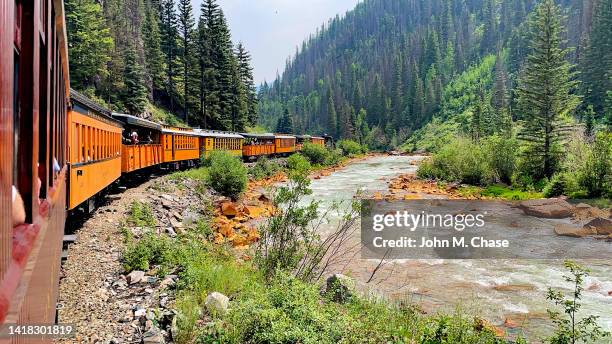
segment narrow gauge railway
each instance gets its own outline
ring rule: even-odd
[[[201,156],[207,156],[214,151],[226,151],[247,161],[252,161],[264,156],[269,157],[285,156],[300,151],[307,141],[321,146],[331,144],[331,138],[277,134],[253,134],[170,127],[127,114],[113,113],[70,88],[63,0],[7,0],[0,8],[0,96],[0,225],[0,324],[51,324],[55,322],[62,244],[67,214],[77,209],[89,210],[94,207],[94,199],[122,177],[134,174],[149,174],[158,168],[175,169],[197,165]],[[24,342],[23,338],[14,337],[7,340],[12,343]]]

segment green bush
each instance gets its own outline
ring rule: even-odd
[[[589,197],[612,197],[612,133],[606,132],[601,132],[597,134],[590,150],[587,154],[586,160],[578,172],[578,184],[585,190]]]
[[[558,173],[554,175],[542,190],[544,197],[555,197],[559,196],[564,195],[568,196],[578,191],[578,183],[575,176],[568,172],[564,172],[562,173]]]
[[[130,225],[137,227],[148,227],[150,228],[156,226],[156,220],[152,212],[151,206],[147,203],[137,201],[133,201],[130,207],[129,215],[127,220]]]
[[[248,172],[250,176],[257,180],[259,180],[273,176],[281,170],[280,165],[276,162],[271,161],[265,156],[257,160],[254,166],[250,168]]]
[[[367,152],[367,148],[352,140],[344,139],[345,140],[340,140],[337,142],[337,146],[341,151],[343,156],[354,156],[366,153]]]
[[[245,191],[248,180],[246,166],[236,157],[225,151],[216,151],[211,153],[209,157],[210,161],[210,165],[207,179],[210,186],[216,191],[223,195],[236,199]]]
[[[290,172],[306,173],[311,169],[311,165],[309,161],[302,155],[298,153],[299,154],[292,154],[287,160],[287,168],[288,168]]]
[[[486,159],[493,176],[496,181],[510,184],[512,180],[512,177],[516,170],[516,155],[518,147],[518,143],[516,139],[495,135],[484,138],[481,142],[483,154]]]
[[[170,239],[168,237],[151,232],[147,232],[138,242],[129,242],[123,254],[123,262],[125,270],[129,272],[135,270],[139,270],[146,271],[150,269],[151,265],[165,265],[170,263],[171,247]]]
[[[310,143],[305,143],[300,153],[304,156],[309,160],[311,164],[317,165],[321,165],[325,164],[328,158],[329,152],[326,148],[319,145],[314,144]]]
[[[464,138],[458,138],[441,148],[429,161],[422,163],[417,171],[417,176],[421,178],[426,178],[437,179],[452,182],[458,182],[476,185],[485,184],[491,181],[493,173],[485,155],[481,147]]]

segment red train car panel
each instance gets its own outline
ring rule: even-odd
[[[69,182],[68,209],[72,210],[101,191],[121,176],[121,142],[122,124],[110,117],[110,111],[98,105],[75,91],[71,90],[72,107],[68,117],[69,151]]]
[[[53,323],[55,318],[62,238],[66,212],[66,165],[67,153],[66,114],[69,96],[69,77],[63,7],[62,0],[32,0],[26,1],[6,0],[0,6],[0,132],[0,155],[2,159],[0,166],[2,189],[0,200],[2,210],[0,236],[0,323]],[[25,220],[11,215],[14,209],[23,211]],[[16,191],[14,195],[21,195],[23,203],[13,201],[13,185]],[[12,338],[12,342],[25,341]]]

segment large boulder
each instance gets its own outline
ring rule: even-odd
[[[611,235],[612,233],[612,220],[604,218],[598,217],[591,220],[584,225],[585,228],[590,228],[595,230],[597,234],[602,235]]]
[[[550,199],[539,199],[523,201],[519,203],[519,208],[522,209],[525,214],[541,218],[552,218],[557,219],[569,217],[573,215],[574,207],[565,200],[557,198],[552,198]]]
[[[572,237],[576,237],[578,238],[587,236],[597,234],[596,230],[591,228],[583,227],[577,227],[569,225],[562,224],[555,226],[554,230],[557,235]]]
[[[229,298],[223,294],[218,292],[211,292],[206,298],[205,302],[205,306],[207,310],[210,314],[217,315],[223,315],[228,312],[229,304]]]

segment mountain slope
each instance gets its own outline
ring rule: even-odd
[[[476,75],[475,97],[484,103],[512,106],[510,89],[526,53],[526,43],[524,37],[524,22],[535,4],[535,0],[366,0],[342,17],[336,17],[305,41],[297,54],[289,61],[283,74],[271,84],[262,84],[259,95],[261,123],[273,129],[286,106],[293,117],[296,132],[325,133],[338,137],[351,137],[368,143],[373,148],[385,148],[402,142],[416,130],[436,116],[448,117],[454,109],[448,107],[449,84],[470,68],[478,68],[487,56],[493,55],[487,63],[491,68],[495,63],[495,55],[499,52],[504,62],[483,75]],[[579,13],[568,18],[569,44],[577,47],[591,26],[592,8],[591,0],[569,0],[559,2],[567,12]],[[495,101],[492,95],[494,84],[504,88]],[[502,85],[492,82],[497,72],[501,75]],[[360,122],[359,112],[365,110],[365,124]],[[571,58],[576,60],[580,49]]]

